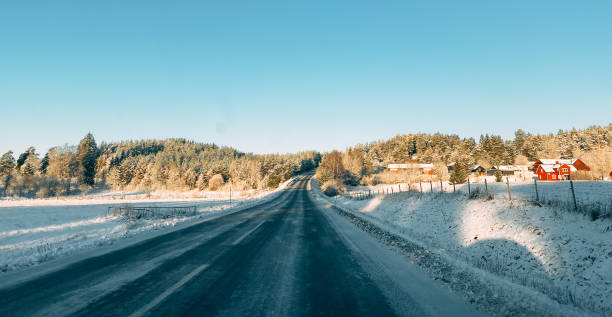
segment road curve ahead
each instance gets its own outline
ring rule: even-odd
[[[346,316],[475,316],[479,314],[471,307],[428,278],[402,257],[387,249],[365,233],[360,231],[328,207],[325,202],[309,192],[309,177],[303,176],[273,200],[261,205],[150,239],[117,251],[86,259],[55,271],[0,290],[0,316],[221,316],[299,316],[303,315]]]

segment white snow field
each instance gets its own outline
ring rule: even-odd
[[[327,200],[393,233],[419,243],[429,250],[460,261],[537,291],[564,305],[575,306],[598,315],[610,316],[612,312],[612,218],[593,220],[588,216],[564,208],[545,205],[541,206],[529,202],[534,183],[513,184],[513,201],[508,201],[506,184],[493,184],[488,190],[495,194],[493,200],[482,197],[470,199],[467,194],[467,186],[457,186],[457,193],[453,193],[452,185],[444,185],[444,193],[434,186],[434,193],[429,193],[430,185],[423,183],[423,195],[418,185],[411,185],[412,191],[397,193],[398,184],[351,188],[364,192],[389,192],[392,185],[395,194],[367,196],[358,199],[343,197]],[[599,203],[609,205],[612,199],[612,182],[574,182],[576,193],[582,203]],[[538,183],[539,188],[551,199],[566,199],[569,182]],[[407,190],[409,185],[405,184],[400,189]]]
[[[124,238],[149,233],[156,230],[205,219],[242,209],[270,198],[285,187],[291,180],[282,184],[277,190],[254,193],[234,193],[231,206],[229,199],[217,199],[210,192],[206,195],[214,198],[189,198],[192,194],[178,194],[164,193],[154,198],[140,197],[140,194],[131,196],[121,193],[120,200],[117,194],[89,196],[58,200],[50,199],[0,200],[0,274],[26,268],[92,248],[113,244]],[[153,218],[130,219],[106,215],[108,206],[121,206],[127,204],[134,206],[196,206],[197,214],[187,217]],[[216,197],[225,197],[224,193],[216,194]]]

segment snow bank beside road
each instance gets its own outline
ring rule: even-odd
[[[549,207],[537,207],[525,201],[510,202],[503,198],[486,201],[481,199],[470,200],[464,194],[422,194],[414,192],[404,192],[399,194],[382,196],[361,200],[338,198],[337,203],[340,207],[410,240],[417,241],[427,249],[436,253],[479,268],[513,282],[530,288],[548,296],[560,303],[579,307],[604,315],[612,312],[612,222],[608,219],[593,221],[581,215],[569,213],[560,213]]]
[[[127,203],[119,200],[116,204],[91,203],[91,200],[81,200],[69,201],[65,206],[51,205],[44,205],[44,200],[36,201],[35,206],[0,207],[0,273],[18,270],[40,264],[56,258],[64,257],[81,251],[115,243],[124,238],[147,233],[164,228],[173,227],[180,224],[198,221],[244,209],[267,200],[272,199],[293,180],[280,185],[278,190],[261,193],[253,198],[247,199],[233,200],[231,208],[228,200],[211,200],[201,199],[185,201],[174,200],[149,202],[141,200],[131,206],[162,206],[193,205],[197,206],[197,214],[189,217],[160,218],[131,220],[120,217],[106,216],[107,207]]]

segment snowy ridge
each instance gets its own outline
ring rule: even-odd
[[[552,315],[560,316],[577,315],[607,315],[610,311],[611,274],[607,271],[612,269],[612,246],[609,237],[612,232],[612,223],[608,220],[593,222],[579,214],[565,214],[560,216],[549,208],[499,200],[486,201],[469,199],[463,194],[420,194],[412,191],[357,201],[338,197],[336,210],[363,230],[371,233],[384,243],[397,249],[432,274],[434,278],[447,282],[450,287],[486,311],[500,315]],[[569,225],[575,232],[568,234],[563,230],[552,232],[550,225],[558,222]],[[312,185],[317,196],[333,204],[337,202],[335,198],[326,197],[317,186]]]

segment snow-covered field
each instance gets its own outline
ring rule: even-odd
[[[612,218],[593,220],[583,214],[560,211],[552,206],[538,206],[527,201],[533,194],[533,183],[512,184],[513,201],[508,201],[506,184],[489,184],[489,191],[496,194],[492,200],[482,198],[468,199],[467,186],[457,187],[457,193],[453,194],[452,185],[444,187],[445,193],[440,193],[439,184],[434,184],[434,193],[427,193],[431,186],[423,184],[424,195],[417,186],[416,191],[397,193],[398,185],[394,185],[394,195],[380,195],[361,200],[353,200],[346,197],[339,197],[336,204],[420,243],[435,252],[455,258],[519,284],[535,289],[561,303],[574,305],[604,315],[612,315]],[[577,198],[584,202],[609,202],[612,194],[612,182],[579,182],[574,182]],[[556,199],[566,199],[569,182],[538,183],[540,193]],[[380,185],[376,187],[352,188],[364,191],[378,191],[389,186]]]
[[[67,256],[79,251],[112,244],[121,239],[184,223],[208,218],[249,206],[271,196],[270,194],[280,190],[287,185],[289,180],[275,191],[240,193],[233,193],[232,202],[230,207],[229,193],[221,193],[212,198],[210,193],[205,194],[210,198],[192,198],[194,193],[165,193],[154,195],[135,194],[115,193],[78,197],[70,199],[50,199],[0,200],[0,273],[18,270],[45,262],[49,260]],[[195,216],[164,218],[142,219],[128,219],[106,215],[108,206],[121,206],[127,204],[134,206],[196,206],[197,212]]]
[[[59,205],[64,206],[68,205],[99,204],[136,203],[145,201],[148,202],[191,201],[220,201],[229,200],[242,200],[250,198],[256,198],[266,194],[268,191],[256,190],[242,191],[238,192],[220,191],[199,191],[193,190],[184,192],[168,191],[159,191],[147,192],[143,191],[131,192],[106,192],[77,196],[79,195],[55,198],[37,199],[25,199],[21,198],[17,199],[4,197],[0,199],[0,207],[23,206],[46,206]]]

